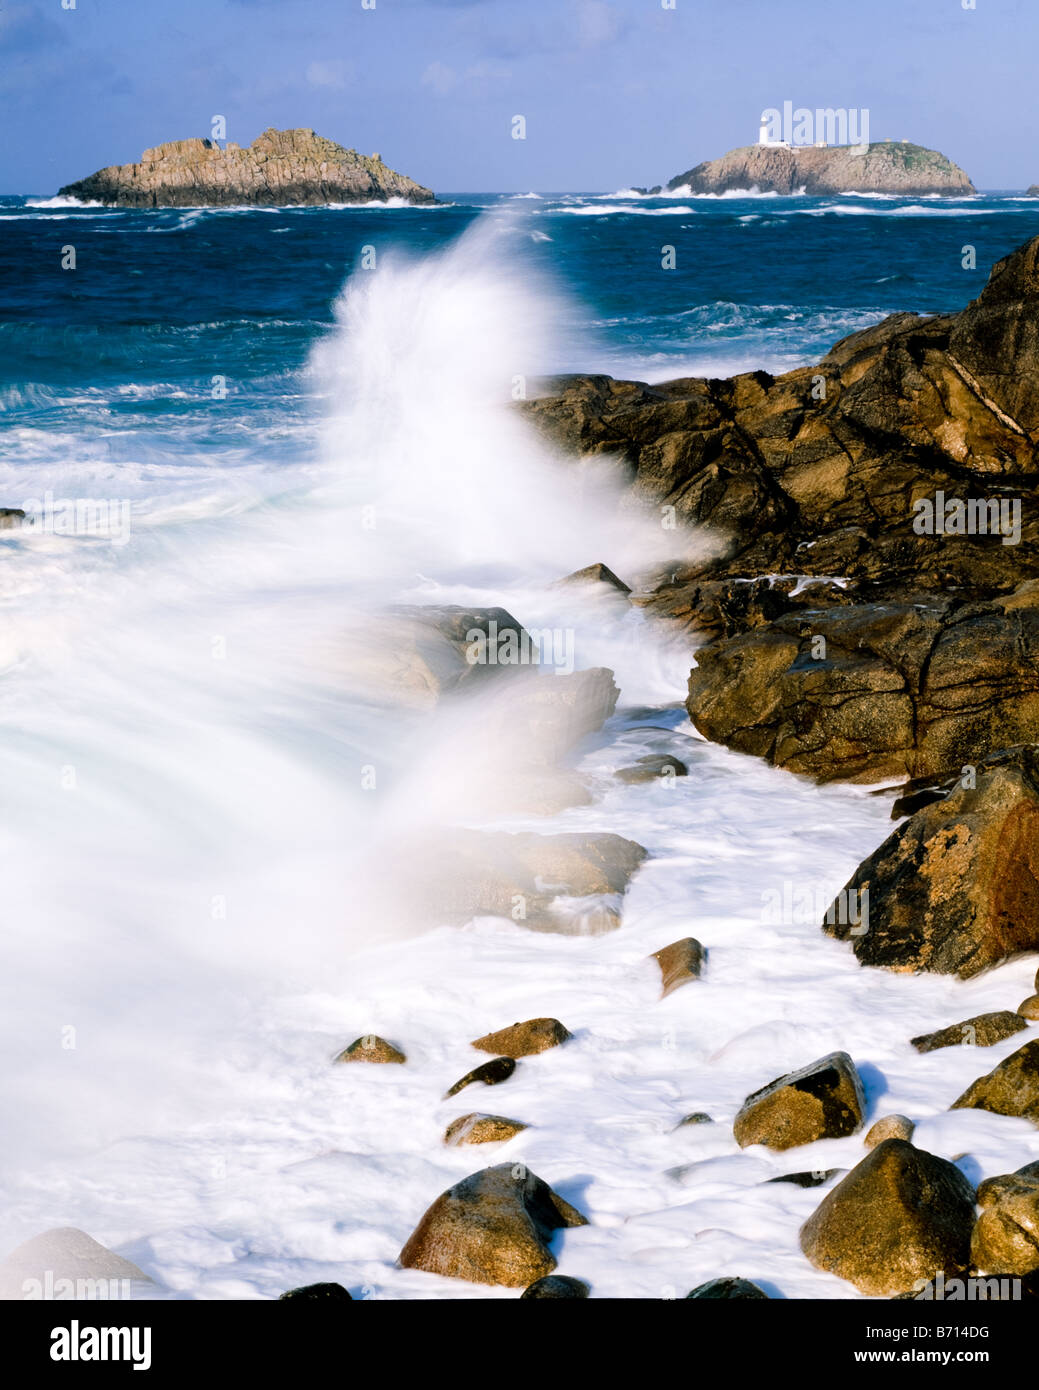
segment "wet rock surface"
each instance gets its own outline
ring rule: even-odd
[[[865,1106],[861,1082],[852,1060],[846,1053],[836,1052],[794,1072],[782,1076],[748,1097],[734,1120],[734,1135],[741,1148],[758,1143],[775,1150],[783,1150],[823,1138],[841,1138],[853,1133],[862,1125]]]

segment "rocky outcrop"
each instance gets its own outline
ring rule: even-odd
[[[981,1209],[972,1237],[972,1262],[982,1274],[996,1273],[1023,1276],[1039,1270],[1039,1163],[1031,1163],[1011,1174],[986,1180],[978,1188],[977,1201]]]
[[[427,1211],[399,1255],[400,1265],[483,1284],[523,1288],[552,1273],[557,1263],[549,1245],[556,1230],[587,1224],[587,1219],[532,1172],[520,1165],[502,1164],[471,1175],[444,1192]]]
[[[846,1053],[838,1052],[775,1080],[748,1097],[734,1120],[734,1136],[741,1147],[759,1143],[778,1151],[826,1138],[842,1138],[861,1128],[865,1111],[865,1103],[861,1081],[851,1059]]]
[[[1039,578],[1039,509],[1031,503],[1039,470],[1039,245],[1037,238],[997,264],[982,294],[961,313],[930,317],[901,313],[838,343],[819,364],[776,377],[757,371],[727,381],[684,379],[652,386],[597,376],[558,378],[551,393],[522,405],[533,424],[559,445],[587,456],[608,455],[627,467],[633,501],[705,530],[716,551],[696,564],[675,562],[632,601],[712,643],[699,651],[689,701],[691,718],[705,736],[817,777],[869,779],[949,773],[1005,744],[1039,739],[1038,598],[1028,582]]]
[[[987,1074],[977,1079],[952,1105],[951,1109],[970,1108],[986,1110],[992,1113],[1026,1118],[1039,1126],[1039,1040],[1027,1043],[1001,1062]]]
[[[802,192],[812,196],[856,192],[880,192],[910,196],[974,194],[976,190],[965,172],[940,153],[909,142],[886,141],[859,146],[751,146],[738,148],[718,159],[704,162],[669,181],[668,191],[687,190],[695,194],[719,194],[736,191],[772,192],[786,195]]]
[[[541,1017],[514,1024],[476,1039],[471,1046],[483,1051],[514,1058],[520,1058],[537,1054],[566,1042],[573,1036],[558,1019]]]
[[[238,205],[300,206],[402,199],[409,203],[426,204],[435,202],[433,192],[385,166],[377,153],[367,157],[305,129],[276,130],[271,127],[245,148],[230,141],[223,147],[207,139],[189,139],[165,143],[145,151],[138,163],[104,168],[89,177],[59,189],[60,195],[132,208]]]
[[[630,785],[636,785],[660,782],[671,782],[677,777],[688,776],[688,766],[680,760],[670,755],[651,754],[639,758],[634,765],[618,769],[615,775],[618,780]]]
[[[860,963],[900,970],[924,970],[969,977],[1022,952],[1039,949],[1039,749],[1032,746],[1006,751],[982,763],[945,798],[922,809],[898,827],[879,848],[860,865],[827,916],[823,929],[837,939],[850,940]],[[847,902],[862,903],[867,893],[868,909],[861,926],[852,924]]]
[[[903,1294],[923,1280],[934,1280],[939,1270],[949,1277],[964,1273],[969,1265],[974,1212],[974,1191],[965,1176],[952,1164],[897,1138],[883,1141],[832,1190],[801,1229],[800,1244],[811,1263],[852,1283],[862,1292],[875,1297]]]

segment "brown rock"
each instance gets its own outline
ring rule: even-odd
[[[477,1172],[445,1191],[426,1212],[400,1254],[400,1265],[479,1283],[523,1289],[552,1272],[557,1262],[548,1245],[557,1229],[587,1224],[587,1219],[534,1174],[521,1165],[504,1164]]]
[[[1018,1007],[1016,1012],[1023,1018],[1032,1021],[1039,1021],[1039,994],[1034,994],[1023,1001]]]
[[[851,939],[860,963],[900,970],[924,970],[970,977],[1021,952],[1039,948],[1039,748],[1032,746],[1001,751],[978,764],[974,786],[959,785],[944,800],[924,808],[898,827],[857,870],[837,902],[859,901],[868,889],[868,930],[861,935],[832,908],[824,931],[839,939]]]
[[[992,1071],[976,1080],[949,1108],[976,1108],[999,1114],[1027,1118],[1039,1125],[1039,1039],[1026,1044],[999,1063]]]
[[[865,1136],[864,1143],[867,1148],[872,1149],[885,1140],[895,1138],[908,1142],[912,1140],[915,1129],[914,1123],[903,1115],[894,1114],[878,1119]]]
[[[500,1116],[473,1112],[454,1120],[448,1127],[444,1136],[444,1143],[454,1146],[506,1141],[528,1127],[524,1123]]]
[[[868,1296],[888,1296],[908,1291],[921,1279],[933,1280],[940,1269],[949,1278],[963,1273],[969,1265],[971,1234],[974,1216],[974,1193],[969,1182],[955,1166],[900,1139],[884,1139],[825,1198],[800,1231],[801,1249],[814,1265],[847,1280]]]
[[[1039,1270],[1039,1163],[1031,1163],[1013,1174],[986,1180],[978,1189],[977,1199],[981,1210],[973,1234],[971,1251],[973,1264],[981,1272],[1024,1276]]]
[[[566,1042],[574,1036],[555,1018],[536,1018],[523,1022],[519,1022],[479,1038],[470,1045],[480,1050],[513,1058],[519,1058],[537,1054]]]
[[[686,938],[675,942],[653,953],[652,958],[656,960],[660,968],[662,977],[662,999],[684,984],[700,979],[707,952],[695,938]]]
[[[406,1055],[392,1044],[377,1035],[369,1034],[358,1038],[334,1058],[335,1062],[341,1063],[354,1062],[402,1064],[406,1062]]]
[[[783,1150],[824,1138],[839,1138],[852,1134],[862,1125],[865,1106],[861,1082],[850,1056],[843,1052],[835,1052],[799,1070],[783,1076],[748,1097],[734,1120],[734,1136],[741,1147],[761,1143],[774,1150]]]
[[[443,1095],[445,1100],[452,1097],[468,1086],[478,1082],[487,1085],[499,1084],[512,1076],[516,1067],[516,1061],[508,1057],[499,1057],[478,1066],[461,1078]]]
[[[991,1046],[1015,1034],[1027,1026],[1018,1013],[1004,1010],[977,1016],[929,1034],[919,1036],[911,1040],[911,1045],[921,1054],[951,1046],[966,1045],[985,1047]]]
[[[681,1119],[675,1129],[690,1126],[698,1126],[704,1124],[710,1124],[714,1123],[712,1117],[704,1112],[694,1112],[687,1115]]]

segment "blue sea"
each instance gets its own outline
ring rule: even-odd
[[[650,626],[638,608],[555,581],[599,561],[633,584],[664,561],[706,555],[712,538],[672,532],[629,508],[608,457],[583,466],[557,456],[510,406],[548,373],[597,372],[648,381],[787,369],[819,360],[835,341],[896,311],[955,312],[979,293],[994,262],[1039,232],[1039,201],[1008,192],[953,199],[642,196],[630,190],[610,194],[442,195],[440,205],[123,211],[46,198],[0,198],[0,506],[26,510],[28,524],[0,530],[0,843],[5,871],[5,929],[0,941],[0,1104],[17,1118],[0,1167],[0,1252],[48,1227],[77,1225],[136,1261],[176,1297],[272,1297],[291,1285],[327,1278],[405,1298],[487,1293],[396,1268],[396,1253],[430,1200],[478,1163],[440,1142],[449,1114],[435,1100],[472,1062],[467,1040],[519,1018],[558,1015],[577,1039],[520,1068],[505,1111],[533,1122],[512,1150],[591,1214],[591,1226],[565,1235],[570,1271],[611,1295],[654,1297],[734,1269],[791,1298],[855,1293],[790,1254],[814,1194],[763,1186],[773,1161],[742,1156],[724,1126],[674,1127],[693,1108],[730,1117],[742,1097],[781,1071],[843,1047],[883,1078],[884,1106],[917,1117],[932,1152],[971,1153],[983,1174],[1005,1172],[1039,1154],[944,1112],[979,1069],[970,1056],[943,1058],[940,1086],[904,1042],[939,1021],[1006,1006],[1032,989],[1027,960],[974,982],[865,972],[812,922],[762,923],[761,903],[793,881],[826,903],[889,831],[888,806],[861,788],[820,788],[698,740],[682,708],[693,646]],[[590,803],[538,820],[493,809],[521,758],[504,720],[396,707],[367,679],[355,638],[379,644],[388,605],[504,605],[521,623],[562,634],[579,668],[608,666],[621,690],[617,716],[572,758],[594,793]],[[622,928],[602,938],[543,935],[506,921],[399,923],[387,890],[408,867],[401,837],[489,824],[542,832],[612,830],[651,851],[625,902]],[[692,931],[710,949],[713,975],[693,1009],[659,995],[645,956]],[[620,785],[613,772],[647,749],[688,758],[692,774],[671,790]],[[368,1031],[402,1044],[408,1067],[330,1068],[329,1057]],[[699,1156],[710,1168],[707,1205],[667,1173]],[[855,1137],[827,1149],[827,1166],[859,1161]]]

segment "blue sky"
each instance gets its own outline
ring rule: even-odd
[[[208,133],[213,115],[226,116],[228,138],[245,144],[267,126],[306,126],[364,152],[380,151],[387,163],[439,191],[609,190],[659,182],[754,138],[762,109],[783,106],[868,108],[872,138],[909,138],[942,151],[964,167],[980,188],[1020,187],[1039,181],[1039,146],[1034,129],[1034,69],[1039,47],[1039,4],[1034,0],[978,0],[972,11],[960,0],[802,0],[792,3],[739,0],[663,0],[375,0],[375,9],[362,9],[362,0],[73,0],[0,1],[0,193],[47,193],[104,165],[133,161],[149,144]],[[511,139],[511,118],[525,115],[527,139]]]

